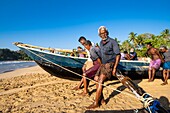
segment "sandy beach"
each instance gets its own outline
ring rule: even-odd
[[[97,113],[102,112],[100,113],[117,112],[134,112],[134,110],[143,108],[143,104],[126,88],[117,80],[109,81],[104,84],[108,86],[104,88],[104,97],[106,100],[107,104],[103,105],[96,109],[89,110],[85,108],[90,105],[93,101],[95,97],[95,92],[96,90],[95,85],[92,81],[89,88],[90,96],[83,96],[78,95],[83,91],[80,90],[76,91],[71,89],[77,85],[80,81],[73,81],[60,78],[51,75],[46,72],[38,66],[32,67],[19,69],[11,72],[0,74],[0,112],[5,113],[9,112],[16,113],[24,113],[28,112],[41,113],[39,112],[48,113],[89,113]],[[170,97],[170,80],[168,85],[163,86],[161,85],[162,81],[160,78],[156,78],[153,82],[147,82],[147,79],[139,80],[132,80],[140,86],[147,92],[159,100],[166,109],[170,109],[170,103],[169,105]],[[123,92],[120,93],[114,90],[115,88]]]

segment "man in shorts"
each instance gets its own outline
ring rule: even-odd
[[[169,48],[168,50],[166,46],[162,46],[161,45],[160,50],[163,54],[164,58],[163,69],[163,74],[164,82],[160,85],[164,85],[168,84],[168,80],[170,71],[170,52]]]
[[[87,107],[89,109],[93,109],[97,107],[99,107],[100,104],[106,104],[105,100],[104,99],[103,92],[103,88],[102,84],[108,79],[110,79],[112,75],[115,76],[116,76],[117,67],[119,63],[120,59],[120,50],[117,41],[116,41],[108,36],[110,34],[105,26],[101,26],[98,30],[99,36],[100,36],[102,40],[100,42],[101,58],[102,64],[98,70],[95,76],[99,76],[95,78],[98,78],[98,83],[96,84],[97,92],[96,90],[96,95],[94,103]]]
[[[83,72],[83,76],[82,80],[83,78],[84,87],[84,91],[81,93],[79,94],[83,96],[88,95],[88,89],[89,81],[85,78],[95,79],[94,77],[99,68],[101,64],[101,56],[100,49],[96,47],[93,47],[90,41],[88,39],[85,44],[85,48],[90,52],[90,56],[93,62],[93,66],[85,71]],[[97,77],[96,80],[97,82]]]
[[[149,42],[148,44],[147,42],[147,53],[151,58],[150,65],[149,66],[148,75],[149,77],[148,82],[152,82],[154,79],[155,74],[156,70],[158,70],[160,67],[162,61],[163,63],[163,59],[160,53],[159,54],[159,50],[151,46],[153,45]]]

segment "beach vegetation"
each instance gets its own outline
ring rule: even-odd
[[[146,47],[146,43],[151,42],[154,47],[159,49],[160,46],[163,45],[167,46],[170,50],[170,31],[169,29],[165,29],[158,35],[156,35],[149,33],[138,34],[134,32],[130,32],[128,37],[127,40],[126,40],[122,42],[117,39],[119,38],[116,38],[114,39],[118,42],[121,52],[126,51],[128,51],[129,52],[131,48],[134,48],[139,57],[145,57],[146,55],[147,48]],[[20,50],[16,51],[12,51],[12,50],[5,48],[7,49],[1,49],[0,47],[0,61],[19,60],[31,60],[31,58],[27,56],[24,52]],[[73,50],[74,52],[74,49]]]
[[[145,57],[146,54],[145,54],[147,50],[146,45],[146,43],[151,42],[154,47],[159,49],[161,45],[165,45],[166,46],[170,49],[170,33],[169,29],[166,29],[162,31],[159,35],[155,35],[150,33],[145,33],[137,35],[139,34],[132,32],[129,33],[129,36],[127,40],[123,41],[120,45],[121,52],[122,51],[124,51],[125,50],[129,52],[131,47],[135,48],[136,51],[139,57]]]
[[[24,52],[20,50],[16,51],[13,51],[9,49],[5,48],[6,49],[0,49],[0,61],[6,61],[19,60],[31,60],[31,58],[27,56]]]

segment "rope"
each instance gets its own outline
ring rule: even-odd
[[[155,111],[159,110],[157,107],[157,105],[161,105],[160,104],[158,100],[154,100],[152,96],[149,95],[151,94],[145,93],[140,97],[141,102],[142,100],[143,102],[143,104],[145,108],[150,112],[148,113],[155,113]],[[151,104],[152,104],[152,105],[151,106]]]
[[[58,64],[54,63],[51,61],[43,57],[42,57],[39,55],[33,52],[28,49],[28,51],[29,51],[35,55],[53,64],[67,71],[72,73],[81,77],[84,77],[82,75],[68,69]],[[86,79],[98,84],[100,84],[105,87],[112,90],[116,91],[120,93],[123,93],[132,97],[133,97],[135,96],[129,93],[123,92],[119,90],[112,88],[110,88],[110,87],[103,84],[99,83],[94,80],[87,77],[85,77]]]
[[[144,107],[148,109],[150,113],[152,113],[150,106],[148,105],[152,104],[150,103],[154,101],[152,97],[148,97],[150,98],[146,98],[143,105],[144,105]]]
[[[144,107],[148,109],[150,113],[152,113],[152,112],[149,106],[151,102],[153,102],[154,101],[152,97],[146,98],[143,97],[146,95],[150,95],[148,93],[144,93],[140,98],[139,96],[139,100],[141,100],[143,102],[144,106]],[[50,62],[55,65],[67,71],[72,73],[81,77],[84,77],[82,75],[68,69],[62,66],[52,62],[53,61],[47,60],[49,59],[44,58],[37,54],[33,52],[28,49],[28,51],[29,51],[39,57],[45,60],[46,61]],[[108,86],[107,86],[104,84],[99,83],[94,80],[87,77],[85,77],[86,79],[98,84],[100,84],[105,87],[112,90],[116,91],[120,93],[123,93],[124,94],[132,97],[135,98],[134,95],[131,94],[127,92],[123,92],[114,88],[112,88]],[[137,112],[138,112],[138,110],[134,110]],[[119,72],[118,72],[119,74],[121,73]]]

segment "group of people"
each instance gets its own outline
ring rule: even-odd
[[[151,57],[151,59],[148,72],[149,79],[148,82],[150,82],[154,81],[155,72],[160,68],[161,64],[163,64],[163,74],[164,82],[160,85],[164,85],[168,84],[168,81],[167,81],[169,77],[170,67],[170,50],[168,50],[166,46],[161,46],[160,49],[154,48],[150,42],[148,43],[147,44],[147,55],[150,55]]]
[[[137,54],[134,49],[135,48],[131,48],[130,51],[130,53],[127,53],[129,52],[125,50],[125,51],[121,53],[121,60],[138,60],[137,55]]]
[[[82,95],[88,95],[88,89],[89,81],[85,78],[87,77],[95,80],[96,82],[96,89],[97,89],[96,93],[96,97],[94,103],[87,107],[88,108],[90,109],[98,107],[102,104],[106,104],[103,94],[103,88],[102,84],[108,79],[110,79],[112,75],[115,76],[116,74],[117,67],[119,63],[120,59],[120,50],[117,41],[109,37],[109,33],[106,27],[105,26],[101,26],[98,30],[98,33],[101,38],[100,44],[99,45],[100,47],[93,46],[93,44],[83,36],[78,39],[80,40],[78,40],[85,48],[89,57],[87,61],[85,63],[82,69],[83,73],[83,76],[79,84],[75,87],[72,89],[78,90],[76,89],[80,89],[81,85],[84,84],[84,89],[82,93],[79,94]],[[93,62],[93,65],[90,64],[90,62]],[[89,66],[90,65],[92,66]],[[88,66],[90,67],[87,67]]]
[[[101,40],[99,46],[99,47],[94,46],[94,44],[90,41],[85,38],[86,37],[81,36],[78,41],[85,47],[87,53],[88,59],[85,63],[82,68],[83,74],[82,73],[82,78],[79,84],[75,87],[72,89],[76,90],[80,89],[83,84],[84,88],[82,93],[79,94],[83,96],[88,95],[88,90],[89,80],[87,80],[87,78],[94,79],[96,82],[96,95],[95,100],[91,105],[86,108],[91,109],[98,107],[102,104],[106,104],[103,94],[103,88],[102,84],[113,76],[117,77],[116,73],[118,65],[120,61],[121,57],[120,49],[117,42],[113,38],[109,37],[109,33],[107,28],[105,26],[101,26],[98,30],[98,35],[100,36]],[[161,62],[164,62],[164,70],[163,72],[165,81],[162,85],[168,84],[167,80],[169,76],[170,62],[170,52],[166,47],[162,47],[161,50],[164,56],[164,60],[163,58],[157,49],[153,47],[151,43],[147,44],[148,51],[147,49],[147,54],[151,56],[152,61],[150,62],[149,69],[148,74],[149,72],[149,82],[153,81],[156,70],[160,68]],[[137,55],[133,48],[130,50],[131,54],[130,59],[133,60],[137,60]]]

